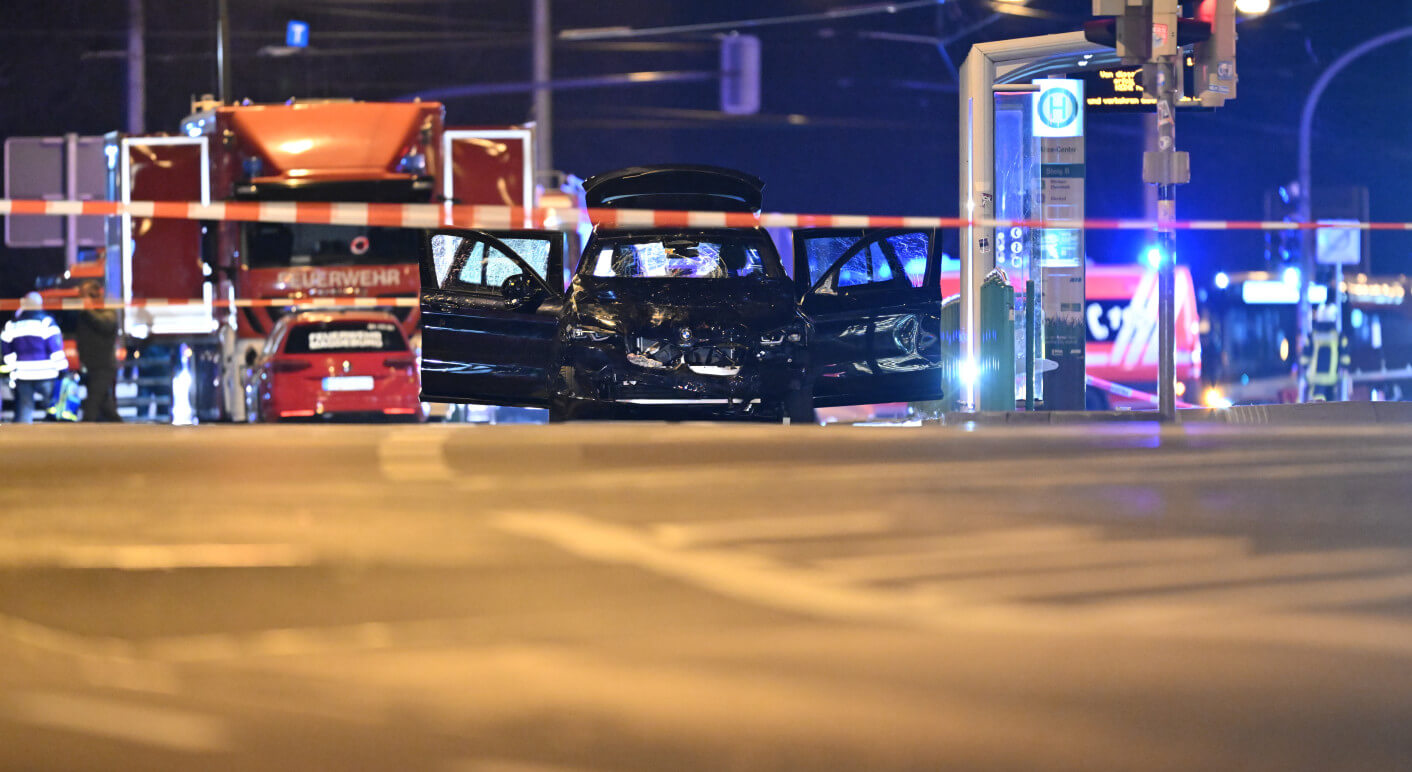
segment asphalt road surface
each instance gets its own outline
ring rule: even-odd
[[[619,770],[1396,770],[1412,761],[1412,427],[1273,428],[1131,423],[1039,429],[626,425],[341,427],[4,427],[0,447],[0,770],[433,770],[443,772],[604,772]]]

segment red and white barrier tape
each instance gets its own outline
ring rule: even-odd
[[[453,227],[491,229],[508,229],[526,227],[571,228],[584,221],[615,228],[645,227],[660,228],[772,227],[909,228],[1015,227],[1109,230],[1153,230],[1160,227],[1178,230],[1282,230],[1353,229],[1371,231],[1412,231],[1412,222],[1313,222],[1198,220],[1163,222],[1155,220],[1100,219],[1066,222],[983,218],[797,214],[617,209],[558,209],[476,205],[297,202],[226,202],[210,204],[170,201],[143,201],[127,203],[100,201],[56,201],[0,199],[0,215],[79,216],[110,216],[126,214],[142,218],[205,220],[214,221],[276,222],[422,228]]]
[[[292,297],[251,299],[219,300],[210,302],[209,307],[220,308],[292,307],[300,309],[417,307],[419,300],[416,296],[358,297],[343,296],[339,297]],[[128,303],[110,301],[97,303],[78,298],[45,298],[41,307],[48,310],[78,311],[88,309],[111,309],[115,310],[199,307],[207,307],[209,303],[201,299],[135,299]],[[20,299],[0,299],[0,311],[13,311],[18,309],[21,303]]]
[[[1085,378],[1087,385],[1122,398],[1143,402],[1155,406],[1159,404],[1159,396],[1154,394],[1129,387],[1095,376],[1086,374]],[[1196,408],[1196,405],[1178,399],[1174,401],[1176,408]]]

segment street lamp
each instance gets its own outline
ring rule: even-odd
[[[1236,10],[1241,13],[1249,15],[1258,15],[1263,14],[1269,11],[1271,6],[1270,0],[1237,0],[1236,5]]]

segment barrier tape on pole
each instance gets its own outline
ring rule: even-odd
[[[1087,385],[1116,396],[1153,405],[1157,405],[1160,401],[1158,395],[1136,389],[1095,376],[1086,374],[1085,379]],[[1177,399],[1175,403],[1176,407],[1185,409],[1199,406]]]
[[[536,227],[570,229],[583,222],[615,228],[648,227],[761,227],[910,228],[1013,227],[1106,230],[1154,230],[1160,226],[1192,231],[1351,229],[1369,231],[1412,231],[1412,222],[1306,222],[1210,220],[1171,221],[1091,218],[1081,221],[1050,221],[985,218],[809,214],[617,209],[567,209],[472,205],[302,202],[226,202],[210,204],[170,201],[113,202],[0,199],[0,215],[65,216],[113,216],[126,214],[143,218],[296,223],[423,228],[449,227],[503,229],[524,227],[528,223]]]

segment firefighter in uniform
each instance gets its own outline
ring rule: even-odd
[[[1325,304],[1316,311],[1309,342],[1301,358],[1301,363],[1307,374],[1311,401],[1325,401],[1339,398],[1339,388],[1343,372],[1351,363],[1348,340],[1339,330],[1335,316],[1336,310],[1332,304]]]
[[[62,335],[53,318],[43,311],[43,298],[36,292],[30,292],[21,299],[20,309],[0,332],[0,370],[7,374],[16,399],[15,416],[16,423],[32,423],[35,395],[39,395],[46,410],[52,402],[54,382],[69,366],[64,352]]]

